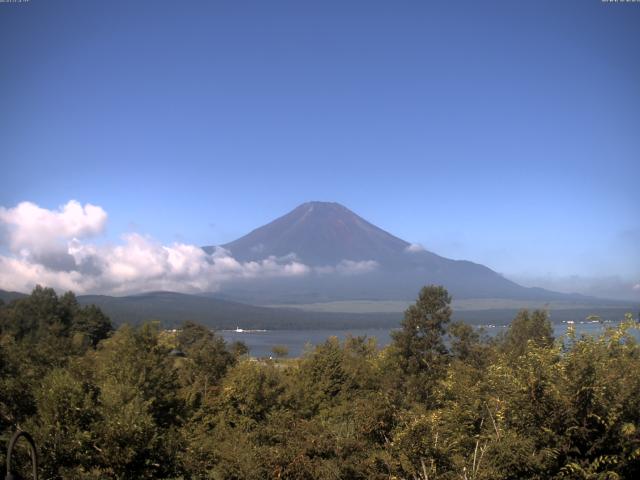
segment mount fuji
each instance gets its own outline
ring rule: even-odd
[[[220,246],[241,262],[258,261],[269,258],[294,260],[309,267],[309,275],[293,278],[243,279],[225,284],[218,294],[234,300],[265,304],[322,302],[352,300],[408,300],[414,298],[420,287],[429,284],[444,285],[456,299],[487,298],[543,301],[568,300],[583,300],[587,298],[580,295],[569,295],[536,288],[523,287],[483,265],[469,261],[448,259],[397,237],[369,222],[342,205],[330,202],[309,202],[301,205],[290,212],[234,241]],[[210,253],[217,247],[207,245],[204,250]]]

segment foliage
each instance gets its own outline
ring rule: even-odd
[[[275,357],[278,358],[283,358],[288,356],[289,352],[289,348],[285,345],[274,345],[271,350]]]
[[[401,324],[401,330],[392,333],[392,352],[400,374],[398,378],[402,378],[409,397],[414,398],[419,401],[426,401],[433,404],[433,391],[437,383],[445,374],[448,361],[448,352],[444,342],[444,335],[452,313],[450,306],[451,298],[444,287],[434,285],[421,288],[417,302],[405,311],[404,319]]]
[[[374,340],[365,337],[331,338],[296,359],[286,359],[282,348],[278,361],[250,359],[243,344],[227,345],[222,338],[203,326],[187,321],[178,332],[162,331],[155,322],[136,327],[124,325],[114,332],[107,317],[97,307],[80,307],[71,292],[58,297],[53,290],[38,287],[27,297],[0,305],[0,432],[5,440],[14,428],[23,428],[34,434],[42,461],[42,479],[119,479],[140,478],[191,479],[341,479],[571,479],[640,478],[640,348],[632,331],[638,327],[632,318],[598,337],[578,337],[572,332],[562,339],[554,339],[547,313],[520,311],[505,334],[493,339],[464,323],[451,322],[450,297],[443,287],[424,287],[387,348],[379,349]]]
[[[545,347],[551,346],[554,342],[553,329],[548,317],[547,311],[537,310],[530,314],[528,310],[522,310],[517,315],[508,328],[507,333],[500,337],[502,341],[501,350],[516,358],[522,355],[528,347],[528,343],[531,342],[538,346]]]

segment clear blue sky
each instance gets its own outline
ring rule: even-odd
[[[623,278],[625,282],[640,283],[640,4],[608,4],[597,0],[561,1],[151,1],[32,0],[19,4],[0,4],[0,206],[11,207],[26,199],[51,210],[73,199],[101,206],[109,214],[107,238],[117,239],[123,232],[138,231],[166,243],[178,240],[198,245],[225,243],[309,200],[336,200],[392,233],[446,256],[477,261],[525,282],[544,277],[550,282],[570,276]]]

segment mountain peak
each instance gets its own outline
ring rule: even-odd
[[[348,214],[355,215],[351,210],[341,204],[336,202],[318,201],[311,201],[303,203],[289,213],[298,212],[303,212],[310,213],[314,211],[323,211],[327,212],[331,211],[336,212],[340,212]]]
[[[296,209],[301,208],[309,208],[313,207],[324,208],[340,208],[345,210],[349,210],[339,203],[335,202],[321,201],[308,201],[296,207]]]
[[[240,261],[257,261],[272,257],[280,258],[293,254],[297,260],[311,267],[335,267],[315,270],[337,272],[331,275],[320,273],[299,277],[245,281],[226,288],[226,294],[246,295],[271,303],[274,298],[285,299],[318,301],[371,298],[382,299],[412,298],[421,286],[431,284],[444,285],[456,298],[557,298],[560,294],[522,287],[484,266],[467,261],[446,259],[428,251],[409,248],[411,244],[377,227],[339,203],[332,202],[310,201],[298,206],[288,213],[234,241],[222,246]],[[358,262],[375,261],[375,268],[357,276],[339,274],[337,267],[344,261]],[[210,252],[214,247],[203,247]]]
[[[380,261],[404,251],[409,244],[370,223],[344,206],[336,202],[310,201],[300,205],[285,215],[253,231],[237,240],[222,246],[230,251],[235,258],[243,261],[258,260],[271,256],[282,257],[293,253],[301,261],[310,265],[334,265],[344,260],[351,260],[355,261],[372,260]]]

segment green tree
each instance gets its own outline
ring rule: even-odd
[[[393,355],[402,374],[405,379],[409,393],[417,399],[424,401],[430,399],[434,387],[437,381],[445,375],[448,362],[448,352],[444,342],[444,335],[452,313],[450,306],[451,298],[446,289],[440,286],[431,286],[423,287],[415,304],[409,307],[405,312],[400,331],[392,332],[392,346]]]
[[[77,309],[74,314],[71,329],[73,333],[83,335],[93,348],[101,341],[109,337],[113,330],[113,327],[109,318],[104,314],[100,308],[94,305],[90,305]]]
[[[331,337],[323,343],[319,345],[305,358],[301,362],[296,381],[297,387],[298,407],[302,415],[313,415],[321,409],[330,407],[340,401],[337,396],[350,390],[354,385],[353,377],[346,368],[345,361],[345,353],[336,337]]]
[[[289,348],[285,345],[274,345],[271,350],[273,354],[276,358],[284,358],[288,356],[289,352]]]
[[[458,321],[450,323],[448,331],[450,342],[450,352],[452,357],[481,370],[485,368],[492,359],[491,348],[491,343],[488,338],[483,337],[484,333],[482,330],[478,331],[472,326],[463,322]]]
[[[524,354],[530,342],[539,347],[549,347],[553,345],[554,339],[552,326],[546,311],[536,310],[531,314],[526,309],[520,311],[510,325],[507,331],[501,338],[501,349],[513,357],[517,357]]]
[[[93,432],[95,423],[99,420],[97,404],[97,391],[88,384],[75,376],[70,370],[60,368],[51,371],[42,381],[41,385],[35,391],[38,413],[26,427],[33,433],[39,447],[44,478],[72,478],[88,471],[97,463],[96,455],[98,447]]]
[[[209,329],[201,325],[191,322],[186,322],[177,337],[178,346],[185,354],[187,358],[181,359],[179,372],[185,399],[194,409],[206,402],[210,398],[229,368],[237,362],[236,354],[228,349],[227,345],[223,338],[215,334]]]
[[[52,288],[45,288],[39,285],[33,289],[29,296],[12,301],[4,310],[1,327],[3,332],[11,335],[17,340],[27,339],[33,342],[37,341],[41,338],[51,335],[59,337],[68,336],[68,331],[72,322],[73,311],[70,305],[60,302],[56,293]]]
[[[177,459],[180,441],[177,432],[181,424],[184,406],[178,395],[179,386],[176,372],[167,347],[159,344],[159,325],[148,323],[136,328],[125,325],[119,328],[114,335],[100,343],[96,352],[91,355],[94,366],[94,384],[100,392],[96,412],[100,419],[92,428],[98,450],[97,462],[106,477],[122,479],[129,478],[166,478],[179,473],[179,463]]]

